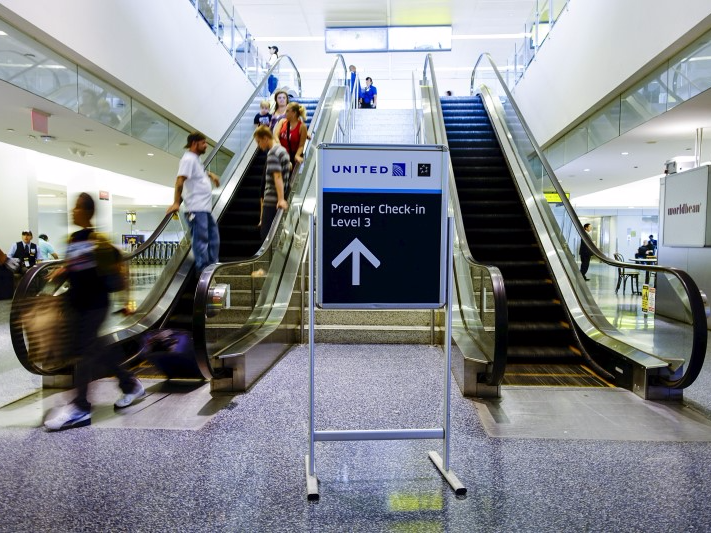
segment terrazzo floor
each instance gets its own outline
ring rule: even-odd
[[[452,393],[451,467],[468,490],[466,497],[456,496],[428,458],[428,450],[441,451],[441,441],[378,441],[317,443],[315,457],[321,500],[307,502],[304,460],[308,445],[308,348],[299,346],[288,353],[250,392],[233,397],[209,422],[192,429],[128,429],[111,410],[115,390],[98,398],[96,425],[52,434],[32,423],[0,424],[0,528],[1,532],[68,531],[294,531],[355,532],[642,531],[646,532],[707,531],[711,529],[711,442],[698,438],[623,440],[601,434],[577,438],[490,437],[479,417],[477,400],[464,398],[454,386]],[[442,427],[444,356],[438,348],[416,345],[320,345],[316,348],[316,429],[373,429]],[[708,357],[700,377],[685,393],[684,405],[632,400],[673,424],[666,410],[690,409],[701,427],[711,419],[711,364]],[[6,331],[0,330],[0,389],[4,393],[13,376],[25,372],[14,363]],[[166,403],[165,418],[175,417],[179,408]],[[203,391],[204,405],[215,403]]]

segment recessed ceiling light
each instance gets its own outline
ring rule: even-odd
[[[11,132],[11,133],[15,131],[13,128],[7,128],[7,130],[5,131]]]
[[[621,155],[625,156],[629,155],[629,152],[621,152]]]
[[[147,156],[152,157],[154,156],[154,153],[147,153]]]
[[[628,206],[628,209],[634,209],[637,207],[633,206]]]
[[[591,170],[588,168],[583,169],[584,172],[588,172]]]
[[[652,140],[650,141],[646,141],[646,144],[656,144],[657,142],[656,140]]]
[[[128,143],[124,142],[119,142],[121,143],[117,143],[117,146],[121,147],[125,147],[129,145]]]
[[[92,132],[95,130],[91,129],[86,129],[83,131],[88,132]]]
[[[5,32],[0,30],[0,36],[6,36],[9,35]]]

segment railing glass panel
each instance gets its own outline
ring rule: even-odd
[[[450,166],[449,173],[449,213],[454,219],[455,226],[454,231],[453,261],[455,284],[453,292],[453,315],[452,319],[453,337],[458,348],[464,357],[482,364],[483,381],[493,386],[500,382],[506,362],[507,340],[507,320],[506,297],[501,274],[498,268],[477,263],[471,255],[463,222],[455,178]],[[422,112],[432,120],[424,127],[426,143],[448,145],[432,56],[428,55],[423,69],[422,94]]]

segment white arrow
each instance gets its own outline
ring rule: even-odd
[[[355,238],[332,262],[332,266],[336,268],[351,254],[353,255],[352,264],[352,285],[360,285],[360,262],[361,254],[365,256],[375,268],[379,268],[380,262],[365,246],[358,238]]]

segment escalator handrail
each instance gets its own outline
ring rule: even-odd
[[[706,319],[706,312],[702,296],[698,286],[691,277],[685,271],[675,268],[656,265],[635,265],[635,269],[652,272],[667,274],[675,277],[679,280],[687,295],[692,316],[692,346],[687,369],[681,377],[675,380],[671,380],[660,378],[660,382],[665,386],[675,389],[682,389],[690,386],[699,375],[704,362],[707,345],[708,333]],[[493,58],[487,53],[482,53],[478,59],[472,72],[472,85],[475,79],[477,70],[481,62],[486,61],[493,70],[508,101],[536,153],[551,182],[559,196],[560,200],[580,238],[590,250],[601,262],[617,268],[629,268],[630,264],[617,261],[608,257],[599,250],[583,227],[553,170],[543,153],[506,84]]]
[[[207,348],[207,341],[205,333],[207,311],[210,287],[217,269],[222,267],[253,263],[259,260],[270,248],[280,229],[281,221],[285,214],[284,209],[278,209],[276,216],[269,233],[257,252],[249,258],[227,263],[219,263],[206,267],[200,275],[196,289],[193,310],[193,338],[197,364],[203,375],[208,379],[222,376],[212,366]],[[326,81],[308,130],[309,138],[316,132],[321,120],[323,106],[330,86],[339,63],[344,73],[344,78],[347,71],[344,59],[341,54],[338,54]],[[295,189],[295,181],[293,177],[299,174],[304,166],[298,163],[292,171],[290,179],[291,191]],[[304,161],[310,152],[311,141],[307,141],[304,151]]]
[[[449,171],[449,184],[450,204],[453,210],[457,237],[465,261],[474,268],[487,271],[492,283],[492,289],[494,308],[494,347],[490,369],[487,369],[485,380],[488,385],[498,385],[503,379],[507,360],[508,346],[508,308],[503,276],[497,267],[478,263],[472,256],[466,237],[453,169],[450,160]],[[423,70],[423,80],[427,80],[427,74],[428,65],[432,76],[432,83],[435,100],[435,107],[438,118],[435,122],[435,133],[437,142],[446,145],[449,152],[449,146],[444,123],[444,118],[437,84],[432,55],[427,53]]]

